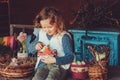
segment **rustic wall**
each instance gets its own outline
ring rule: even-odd
[[[74,15],[73,17],[73,12],[77,12],[77,10],[78,10],[80,6],[80,1],[82,0],[11,0],[10,3],[10,10],[11,8],[10,12],[11,10],[10,23],[13,24],[33,24],[33,19],[38,12],[39,11],[45,6],[53,6],[61,10],[61,12],[62,12],[66,22],[67,26],[70,26],[68,27],[69,29],[71,25],[73,28],[73,26],[68,23],[73,19]],[[120,18],[120,14],[118,13],[120,13],[119,8],[120,10],[120,3],[119,3],[112,8],[113,9],[113,13],[114,17],[119,18]],[[105,3],[110,3],[115,0],[104,0],[102,0],[107,2]],[[101,0],[95,0],[93,1],[97,4],[96,5],[100,3]],[[84,2],[85,5],[86,3],[85,1],[87,0],[83,0]]]
[[[79,8],[80,0],[76,1],[72,0],[33,0],[35,1],[31,0],[21,0],[23,1],[19,0],[15,1],[17,0],[11,0],[11,11],[10,9],[11,13],[11,19],[10,19],[11,21],[9,22],[13,23],[18,24],[16,23],[21,24],[32,24],[33,19],[35,16],[43,7],[48,6],[53,6],[59,9],[60,9],[63,14],[63,15],[67,22],[69,22],[71,19],[73,15],[72,16],[72,11],[76,9],[77,10]]]

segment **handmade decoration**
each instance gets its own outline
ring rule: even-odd
[[[57,50],[55,49],[52,50],[48,47],[50,46],[46,46],[44,45],[42,49],[42,51],[41,49],[38,53],[37,62],[36,63],[35,70],[38,66],[39,62],[41,58],[41,55],[43,58],[43,55],[46,59],[48,56],[48,55],[53,56],[55,57],[57,54]]]
[[[20,47],[24,50],[21,52],[25,53],[26,51],[26,42],[27,34],[23,32],[20,32],[17,38],[17,39],[21,44],[22,46]]]
[[[110,54],[110,50],[108,46],[104,45],[105,46],[99,46],[99,48],[98,50],[96,46],[92,47],[94,46],[88,46],[88,48],[93,56],[94,57],[92,61],[91,59],[90,65],[89,63],[88,73],[90,80],[108,80],[108,65]]]
[[[20,32],[17,38],[17,40],[18,40],[20,45],[19,50],[17,54],[17,57],[20,58],[24,58],[28,57],[28,54],[26,52],[26,42],[27,34],[23,32]]]

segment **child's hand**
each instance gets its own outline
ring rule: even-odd
[[[51,55],[55,57],[56,55],[57,57],[57,51],[58,50],[54,49],[51,51]]]
[[[43,48],[44,44],[42,43],[37,43],[35,47],[35,49],[39,51]]]
[[[43,56],[41,56],[41,61],[47,64],[51,64],[56,63],[56,58],[48,54],[49,55]]]

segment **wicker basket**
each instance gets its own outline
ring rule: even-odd
[[[5,77],[17,78],[24,77],[28,76],[34,72],[35,61],[37,60],[34,59],[22,59],[18,61],[20,62],[18,66],[13,67],[13,66],[6,68],[8,65],[7,64],[9,63],[7,63],[4,65],[0,65],[0,74]],[[24,62],[23,63],[23,61],[24,61]]]
[[[87,77],[88,71],[88,66],[86,65],[80,65],[72,64],[71,66],[71,70],[72,78],[75,79],[85,79]]]
[[[92,65],[94,66],[89,66],[88,71],[88,73],[90,80],[108,80],[108,71],[107,67],[103,67],[102,69],[99,65]]]
[[[4,70],[4,69],[0,71],[0,74],[5,77],[17,78],[24,77],[28,76],[34,72],[34,69],[30,68],[32,69],[24,70],[26,71],[23,70],[19,70],[19,72],[16,70],[9,70],[9,72],[5,71]]]

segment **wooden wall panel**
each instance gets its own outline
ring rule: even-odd
[[[11,10],[10,23],[13,24],[33,24],[33,20],[35,16],[38,12],[39,11],[44,7],[47,6],[53,6],[61,10],[61,12],[62,12],[66,22],[66,24],[68,27],[68,29],[71,25],[69,23],[73,18],[74,17],[73,14],[76,10],[77,13],[77,9],[78,10],[80,6],[80,2],[81,0],[11,0],[10,3],[10,10],[11,8],[10,12]],[[112,8],[113,12],[113,16],[119,18],[120,18],[120,9],[119,11],[120,7],[120,3],[119,5],[120,1],[117,5]],[[101,0],[92,0],[95,1],[96,5],[100,3]],[[108,3],[113,2],[111,1],[116,1],[114,0],[102,0],[105,1]],[[85,1],[87,0],[83,0],[86,3]]]
[[[9,0],[0,0],[0,37],[3,36],[9,35]]]

